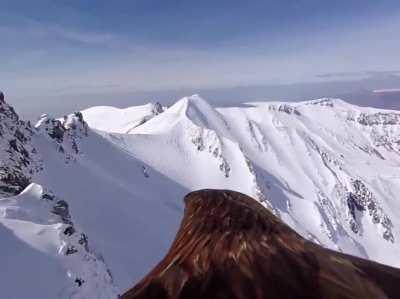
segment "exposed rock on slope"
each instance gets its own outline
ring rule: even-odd
[[[307,298],[400,298],[400,270],[326,249],[307,241],[253,199],[245,195],[230,191],[204,190],[191,193],[185,197],[186,208],[184,218],[175,240],[165,258],[137,285],[123,296],[124,299],[189,299],[204,298],[233,299],[256,298],[260,299]]]
[[[39,153],[33,142],[34,136],[42,132],[56,142],[58,151],[64,155],[67,162],[74,159],[75,155],[81,152],[79,144],[81,139],[88,136],[89,128],[81,113],[79,112],[66,116],[61,120],[51,118],[46,115],[42,116],[37,125],[33,127],[30,122],[26,122],[20,119],[18,115],[11,106],[5,102],[4,94],[0,91],[0,197],[16,195],[26,188],[31,182],[34,175],[43,169],[42,153]]]
[[[0,271],[1,297],[19,299],[31,297],[44,299],[67,298],[113,298],[130,287],[132,280],[139,280],[150,266],[159,260],[168,247],[178,225],[183,207],[172,199],[179,198],[189,191],[153,170],[150,166],[129,155],[89,128],[81,113],[75,113],[58,119],[43,115],[36,126],[30,126],[28,122],[21,121],[10,105],[6,104],[2,95],[0,106],[0,241],[1,247],[0,264],[6,269],[11,267],[13,271]],[[161,112],[161,105],[152,105],[145,110],[153,116]],[[52,190],[60,199],[48,193],[41,195],[40,186],[47,190]],[[85,232],[90,242],[86,242],[79,231]],[[149,215],[157,215],[157,227]],[[137,236],[133,239],[126,239],[132,232]],[[38,187],[29,188],[32,182]],[[132,247],[137,254],[132,255]]]
[[[4,98],[4,94],[0,91],[0,197],[5,196],[16,195],[29,185],[31,178],[40,168],[36,149],[31,144],[31,138],[34,134],[34,130],[29,122],[21,121],[13,108],[6,103]]]
[[[87,124],[83,117],[82,113],[78,112],[74,113],[66,116],[64,116],[62,120],[52,118],[45,114],[41,116],[40,121],[36,124],[36,128],[40,131],[46,134],[51,138],[55,140],[58,146],[58,151],[66,154],[68,160],[72,159],[73,156],[80,153],[81,151],[79,144],[81,139],[89,135],[89,129]]]
[[[0,264],[7,270],[0,274],[2,298],[46,298],[85,299],[94,298],[111,299],[119,297],[109,270],[104,261],[93,252],[89,243],[89,237],[76,226],[70,213],[68,203],[51,192],[36,184],[31,184],[18,196],[0,199],[0,243],[3,251],[0,257]]]

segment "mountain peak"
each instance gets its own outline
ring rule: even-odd
[[[180,100],[167,110],[167,111],[171,113],[178,114],[182,120],[182,118],[188,120],[193,123],[197,126],[213,130],[222,136],[230,136],[229,129],[226,122],[221,114],[203,98],[196,94],[191,96],[185,97]]]
[[[199,94],[193,94],[193,95],[185,97],[183,97],[190,101],[195,102],[195,101],[202,102],[207,102],[206,100],[202,98]]]
[[[204,108],[208,110],[213,109],[211,105],[204,99],[199,96],[198,94],[194,94],[194,95],[184,97],[179,100],[173,105],[168,109],[169,111],[187,114],[188,110],[192,108],[193,108],[200,110],[202,109],[200,108]]]
[[[201,190],[185,196],[186,209],[180,228],[170,250],[164,259],[134,288],[122,297],[126,299],[151,298],[163,299],[232,298],[387,298],[399,298],[400,289],[397,285],[400,281],[400,270],[384,266],[371,262],[325,249],[305,240],[252,198],[240,193],[226,190]]]

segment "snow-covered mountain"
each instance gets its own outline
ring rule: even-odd
[[[9,148],[16,138],[14,134],[16,125],[26,125],[19,122],[9,106],[2,102],[4,106],[0,111],[2,129],[0,155],[0,164],[3,192],[0,201],[0,241],[1,247],[0,262],[8,271],[2,271],[0,277],[1,297],[8,298],[115,298],[143,276],[146,272],[166,251],[180,221],[182,204],[179,199],[189,191],[117,147],[89,128],[79,112],[57,120],[44,114],[36,126],[32,126],[26,141],[18,143],[18,149]],[[29,163],[19,163],[20,152],[29,152]],[[18,180],[8,179],[13,172],[24,179]],[[31,172],[32,165],[38,166]]]
[[[153,104],[123,109],[108,107],[95,107],[57,120],[44,114],[36,126],[20,121],[14,111],[2,100],[0,104],[0,158],[0,189],[4,198],[0,200],[0,227],[5,233],[0,235],[0,243],[9,248],[8,253],[0,255],[2,265],[12,257],[16,276],[20,272],[30,276],[30,295],[35,291],[35,298],[92,298],[96,289],[104,289],[103,298],[112,298],[128,289],[141,278],[163,257],[170,245],[183,215],[183,197],[188,191],[205,188],[229,189],[241,192],[256,198],[304,237],[329,248],[400,267],[400,202],[397,197],[400,192],[400,112],[357,107],[336,99],[324,99],[298,103],[255,103],[235,108],[214,108],[198,96],[191,96],[180,100],[168,108]],[[13,295],[16,285],[12,276],[3,275],[1,280],[8,298],[24,298]],[[37,255],[46,260],[52,270],[40,275]],[[67,219],[54,212],[60,201],[68,212]],[[20,259],[12,254],[29,249],[29,254]],[[65,249],[73,245],[78,251],[67,255]],[[72,235],[64,233],[72,222]],[[85,241],[80,244],[82,234]],[[82,258],[88,262],[77,262]]]
[[[257,198],[303,235],[330,248],[393,265],[400,265],[397,257],[400,253],[399,238],[400,202],[397,197],[400,190],[400,113],[354,106],[337,99],[324,99],[298,103],[253,103],[247,107],[215,109],[197,95],[181,100],[156,117],[145,111],[148,121],[141,125],[127,130],[126,123],[105,131],[106,122],[114,123],[115,114],[107,116],[102,114],[99,133],[110,141],[189,190],[208,188],[230,189],[239,191]],[[93,112],[100,108],[94,108],[83,112],[89,124],[97,125],[99,120]],[[144,110],[131,109],[119,111],[121,116],[131,113],[134,120]]]

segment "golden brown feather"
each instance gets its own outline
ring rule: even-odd
[[[203,190],[189,193],[185,198],[185,214],[175,240],[165,258],[138,284],[124,295],[123,299],[244,299],[305,298],[309,299],[332,298],[400,298],[400,270],[385,266],[369,261],[331,251],[309,242],[303,238],[255,200],[238,192],[223,190]]]

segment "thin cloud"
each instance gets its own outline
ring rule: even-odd
[[[106,32],[100,32],[85,30],[80,28],[76,28],[40,21],[25,17],[17,16],[10,17],[15,21],[6,25],[0,25],[0,33],[4,36],[17,36],[21,33],[25,38],[38,39],[46,39],[52,41],[59,39],[74,42],[92,45],[96,45],[100,44],[105,45],[110,45],[114,43],[119,43],[122,39],[114,34]]]
[[[353,78],[374,77],[391,76],[400,75],[400,70],[392,70],[386,71],[372,70],[372,71],[350,72],[337,72],[318,74],[317,73],[316,78],[327,79],[349,78],[355,79]]]
[[[381,89],[373,90],[373,93],[378,94],[400,94],[400,88],[393,88],[391,89]]]
[[[366,75],[366,73],[364,72],[331,72],[333,73],[329,73],[317,74],[316,77],[319,78],[325,79],[340,78],[354,78],[354,77],[358,78]]]
[[[50,89],[49,92],[53,94],[76,93],[83,92],[89,90],[97,90],[99,89],[105,92],[109,89],[117,89],[121,87],[121,86],[122,85],[118,84],[108,83],[110,84],[100,84],[102,85],[96,84],[97,85],[91,84],[82,84],[72,85],[66,86],[59,88]]]

